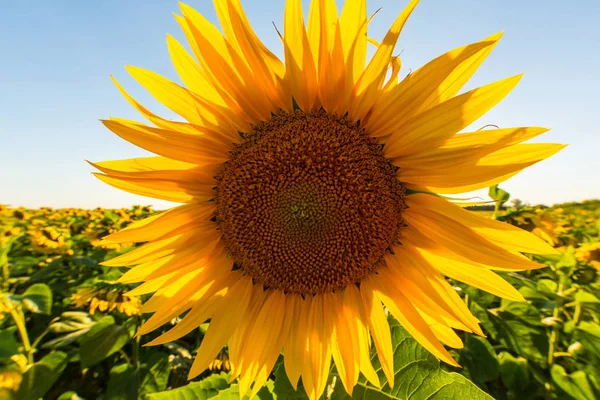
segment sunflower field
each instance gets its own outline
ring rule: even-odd
[[[149,207],[136,206],[130,209],[29,209],[0,206],[0,264],[2,271],[0,299],[0,399],[239,399],[237,379],[231,380],[227,346],[220,352],[207,371],[190,381],[186,380],[194,355],[209,324],[205,324],[176,341],[156,346],[144,346],[177,323],[180,317],[149,335],[135,336],[136,331],[147,317],[140,308],[149,295],[127,295],[138,284],[124,284],[117,282],[127,268],[101,266],[101,262],[131,250],[138,244],[108,245],[99,239],[155,212]],[[421,347],[399,324],[389,317],[394,351],[395,385],[390,389],[375,353],[372,360],[382,385],[379,389],[361,377],[351,398],[384,399],[565,399],[592,400],[600,397],[600,200],[561,204],[552,207],[515,205],[496,211],[494,217],[532,232],[552,244],[560,254],[534,258],[548,268],[500,274],[520,291],[527,302],[508,301],[457,282],[450,281],[469,309],[481,322],[485,337],[460,333],[465,348],[449,350],[463,368],[452,367],[442,363]],[[301,383],[294,390],[283,369],[281,356],[266,384],[256,395],[261,399],[307,399]],[[322,399],[348,399],[336,370],[332,368]]]

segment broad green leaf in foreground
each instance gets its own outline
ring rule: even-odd
[[[225,373],[212,375],[201,381],[191,383],[187,385],[173,390],[157,393],[147,394],[145,398],[149,400],[204,400],[218,396],[222,399],[221,395],[227,395],[223,392],[230,392],[229,375]],[[236,398],[239,400],[239,394]]]
[[[60,376],[67,365],[68,357],[66,353],[58,351],[53,351],[37,362],[28,368],[23,377],[21,384],[15,396],[16,399],[25,400],[36,400],[44,396]]]
[[[114,366],[110,371],[106,395],[110,400],[136,400],[138,397],[138,391],[140,383],[139,371],[131,365],[127,363]]]
[[[394,354],[395,384],[393,388],[389,387],[380,367],[379,361],[373,355],[373,365],[377,369],[380,380],[383,385],[381,389],[371,386],[362,376],[355,387],[351,398],[345,391],[339,379],[331,398],[335,400],[352,398],[367,399],[435,400],[448,399],[493,400],[492,398],[462,375],[445,371],[440,368],[440,363],[437,359],[421,346],[394,320],[390,319],[390,324]]]
[[[22,303],[29,311],[41,314],[50,315],[52,307],[52,291],[48,285],[41,283],[36,283],[29,287],[22,296]]]
[[[81,341],[80,354],[82,368],[87,368],[99,362],[119,350],[126,344],[130,337],[128,330],[124,326],[116,325],[113,316],[106,316],[99,320],[83,337]]]
[[[516,358],[507,352],[501,352],[498,356],[500,367],[500,373],[502,381],[507,388],[512,391],[523,389],[529,384],[530,380],[527,360],[521,356]]]
[[[595,324],[590,322],[581,322],[577,327],[577,332],[579,337],[585,348],[594,353],[598,357],[600,357],[600,325]]]
[[[0,359],[6,359],[18,353],[19,344],[17,340],[15,335],[16,327],[12,327],[7,329],[0,330]]]
[[[484,338],[473,335],[467,335],[465,339],[465,346],[461,353],[460,364],[467,368],[473,382],[481,386],[486,382],[495,381],[499,375],[499,363],[492,345]]]
[[[139,395],[163,391],[166,387],[168,382],[170,371],[169,358],[168,354],[160,352],[156,352],[147,358],[147,361],[142,366],[141,377],[142,379],[140,385]]]
[[[589,382],[586,373],[582,371],[578,371],[568,374],[565,372],[564,368],[558,365],[553,365],[550,372],[554,383],[568,395],[559,398],[565,399],[588,400],[594,400],[598,398],[594,392],[592,387]]]

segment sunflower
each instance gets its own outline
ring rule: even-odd
[[[579,246],[575,251],[575,255],[576,259],[583,263],[588,263],[595,268],[600,271],[600,242],[595,242],[593,243],[584,243]]]
[[[546,254],[555,252],[547,243],[524,230],[470,213],[443,196],[479,189],[504,181],[521,170],[561,150],[562,144],[520,144],[548,130],[534,126],[459,133],[505,97],[521,79],[517,75],[458,95],[461,88],[493,49],[501,34],[452,50],[399,80],[400,60],[392,54],[401,29],[419,1],[412,0],[396,19],[371,58],[367,60],[367,28],[369,24],[364,0],[347,0],[338,18],[335,0],[312,1],[306,29],[300,0],[287,0],[281,39],[285,59],[282,63],[255,35],[238,0],[215,0],[215,8],[224,33],[184,3],[176,17],[196,58],[172,37],[166,37],[171,58],[185,87],[144,69],[127,66],[129,73],[159,101],[182,117],[185,122],[161,118],[136,101],[115,81],[122,94],[152,125],[116,118],[103,121],[108,130],[159,156],[97,163],[97,178],[119,189],[184,204],[134,224],[105,238],[106,243],[149,242],[103,265],[133,267],[120,278],[122,283],[143,282],[130,295],[154,293],[141,310],[153,314],[137,332],[145,335],[184,313],[180,323],[148,344],[168,343],[188,333],[210,318],[210,323],[188,376],[193,378],[206,369],[227,343],[232,379],[239,377],[239,393],[254,395],[266,381],[280,353],[284,353],[284,368],[294,387],[301,378],[308,396],[314,400],[324,391],[332,358],[346,390],[350,394],[361,372],[374,385],[381,384],[368,356],[372,339],[389,386],[394,384],[392,344],[384,306],[419,342],[441,360],[457,365],[442,343],[458,349],[463,345],[455,329],[482,334],[478,322],[443,276],[459,280],[508,299],[523,300],[522,295],[494,272],[527,270],[542,267],[520,253]]]
[[[100,282],[92,286],[79,288],[71,297],[75,307],[82,307],[89,304],[89,311],[92,316],[96,310],[103,312],[116,310],[129,316],[139,314],[140,310],[141,302],[139,298],[126,294],[123,285]]]

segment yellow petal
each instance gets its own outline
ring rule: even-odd
[[[347,71],[347,86],[352,87],[356,82],[363,71],[365,66],[367,50],[367,9],[366,0],[347,0],[344,3],[339,22],[340,26],[342,43],[344,52],[344,58]]]
[[[148,261],[155,260],[173,253],[180,250],[180,247],[185,245],[194,239],[193,233],[187,233],[175,235],[164,239],[159,239],[136,248],[131,251],[101,263],[101,265],[108,266],[124,266],[144,263]]]
[[[370,284],[377,294],[382,300],[390,312],[417,341],[438,358],[446,362],[451,365],[459,366],[437,339],[425,321],[411,303],[398,291],[389,290],[389,282],[382,279],[373,279]],[[393,293],[393,297],[389,297],[391,293]]]
[[[362,303],[361,295],[357,287],[353,285],[349,285],[344,291],[344,297],[343,299],[345,312],[349,321],[349,331],[353,334],[357,341],[358,345],[356,348],[359,356],[359,360],[360,370],[367,380],[377,387],[381,387],[379,378],[371,363],[370,348],[371,340],[369,336],[367,319],[365,316],[364,307]]]
[[[284,45],[286,68],[286,73],[285,80],[289,86],[291,95],[301,109],[306,112],[310,111],[314,104],[317,93],[317,77],[315,61],[312,54],[308,37],[306,30],[305,31],[301,0],[287,0],[285,9],[284,20]]]
[[[162,118],[150,111],[128,94],[113,76],[110,77],[120,92],[133,107],[151,122],[160,128],[193,135],[205,135],[215,138],[219,138],[223,144],[228,144],[239,140],[234,133],[240,129],[233,128],[236,126],[245,126],[241,124],[233,125],[237,119],[230,113],[219,113],[216,111],[217,107],[212,105],[201,99],[196,95],[189,92],[185,93],[194,98],[198,112],[198,119],[194,120],[198,123],[202,120],[202,125],[173,121]],[[221,107],[221,110],[226,110]]]
[[[499,265],[505,268],[524,269],[540,268],[540,265],[515,255],[500,247],[488,241],[481,236],[460,224],[450,216],[438,214],[430,210],[419,209],[417,213],[414,209],[406,209],[403,215],[406,222],[416,230],[438,244],[474,261],[495,267]],[[407,235],[411,231],[405,232],[407,240],[411,241],[415,235]]]
[[[402,292],[413,305],[429,313],[438,323],[445,324],[464,330],[469,331],[469,329],[461,320],[460,316],[456,314],[450,305],[440,296],[421,270],[422,269],[420,260],[406,251],[405,246],[394,246],[394,255],[389,255],[385,257],[386,263],[390,268],[381,268],[377,271],[381,279],[388,280],[395,289]]]
[[[536,144],[517,144],[491,153],[477,160],[470,160],[466,162],[452,167],[428,170],[422,169],[403,169],[398,172],[398,178],[405,182],[427,187],[429,191],[450,194],[461,193],[476,190],[500,183],[524,169],[551,156],[564,148],[566,145],[556,144]]]
[[[244,57],[253,73],[255,79],[272,103],[281,108],[285,107],[286,100],[284,91],[280,81],[281,77],[277,74],[283,71],[283,65],[260,41],[254,32],[246,17],[239,0],[214,0],[222,26],[227,26],[236,43],[238,44],[240,54]],[[273,65],[277,70],[272,70]]]
[[[194,96],[189,91],[173,82],[153,72],[134,66],[127,66],[126,68],[133,78],[145,88],[160,102],[170,109],[184,118],[191,123],[202,125],[204,120],[198,111],[199,107]]]
[[[422,258],[423,263],[428,263],[434,268],[444,275],[453,279],[460,281],[498,296],[504,298],[517,301],[524,301],[522,295],[512,286],[498,275],[486,268],[474,266],[473,264],[461,262],[453,259],[443,257],[427,251],[423,249],[417,249],[407,244],[407,249],[415,254],[419,254]]]
[[[119,189],[132,193],[145,196],[170,201],[183,203],[190,202],[195,200],[200,201],[210,200],[214,195],[210,192],[199,188],[195,185],[188,182],[172,179],[145,179],[121,178],[95,173],[94,175],[99,179],[108,184]],[[184,185],[188,186],[187,189]]]
[[[423,208],[428,208],[435,213],[445,215],[451,215],[453,219],[477,233],[481,235],[491,242],[496,244],[511,251],[523,252],[535,254],[557,254],[557,251],[544,241],[529,232],[512,225],[491,219],[481,217],[475,213],[466,210],[439,197],[426,194],[417,194],[406,197],[407,206],[418,209]]]
[[[393,352],[389,325],[379,297],[375,292],[376,288],[370,279],[362,280],[360,291],[364,304],[366,317],[369,321],[369,326],[381,365],[390,387],[394,386]]]
[[[190,299],[191,295],[197,293],[204,295],[208,293],[209,296],[217,290],[213,282],[208,283],[196,283],[194,280],[195,276],[201,272],[197,270],[194,270],[183,276],[180,280],[187,279],[187,283],[179,282],[176,283],[178,290],[170,296],[167,301],[163,301],[162,305],[158,309],[140,328],[137,333],[138,336],[149,333],[191,308]]]
[[[201,301],[196,302],[188,313],[171,329],[144,345],[149,346],[153,346],[168,343],[176,340],[189,333],[207,320],[213,315],[215,310],[222,306],[219,304],[226,292],[221,291],[212,295]]]
[[[387,70],[387,68],[400,33],[407,20],[420,0],[411,0],[410,2],[400,14],[390,28],[379,47],[354,87],[349,110],[349,115],[352,120],[363,120],[367,113],[375,102],[378,96],[378,93],[383,84]]]
[[[503,99],[514,87],[522,76],[518,75],[467,92],[442,103],[415,116],[401,126],[392,129],[393,134],[388,140],[384,148],[384,156],[394,158],[418,152],[428,148],[435,147],[475,121]]]
[[[167,41],[172,62],[177,72],[189,90],[193,92],[202,110],[201,114],[206,120],[205,125],[212,124],[209,126],[225,135],[239,131],[247,131],[250,126],[247,121],[247,117],[235,100],[221,88],[213,85],[211,78],[208,74],[192,57],[176,39],[168,34]],[[175,16],[180,25],[186,34],[191,46],[195,48],[195,40],[184,17]]]
[[[394,134],[394,128],[402,125],[409,119],[415,115],[419,107],[431,94],[435,92],[448,75],[462,63],[478,54],[481,50],[494,44],[490,41],[483,41],[454,49],[435,59],[408,76],[401,82],[379,98],[373,111],[368,120],[369,128],[369,134],[376,137]]]
[[[354,387],[358,379],[359,369],[359,355],[356,351],[358,344],[354,329],[352,329],[353,321],[349,318],[349,314],[343,305],[343,294],[339,293],[334,293],[330,307],[326,307],[330,313],[330,317],[334,322],[334,339],[332,342],[332,355],[341,380],[347,393],[351,395]]]
[[[227,153],[228,149],[224,145],[201,136],[192,136],[179,132],[155,128],[131,121],[120,119],[116,120],[102,120],[103,124],[114,133],[137,146],[160,155],[168,158],[198,165],[208,165],[224,162],[228,157]]]
[[[249,117],[248,122],[254,123],[269,119],[271,112],[276,112],[277,108],[269,100],[255,80],[246,60],[239,54],[235,50],[221,34],[218,29],[199,13],[187,5],[180,3],[181,10],[197,45],[195,49],[199,52],[197,56],[201,64],[211,77],[213,84],[217,84],[225,90],[240,106],[241,110],[245,111]]]
[[[286,373],[292,386],[296,390],[298,381],[302,370],[301,365],[302,359],[300,354],[302,347],[300,343],[305,340],[305,332],[306,326],[301,319],[301,312],[302,308],[306,307],[305,301],[299,296],[295,296],[295,301],[286,303],[286,313],[293,316],[291,323],[290,332],[284,344],[284,365]]]
[[[495,42],[490,46],[485,48],[479,52],[476,56],[467,60],[457,68],[438,86],[438,90],[429,97],[420,107],[420,111],[423,111],[447,100],[455,96],[459,91],[468,81],[487,57],[492,51],[502,36],[502,32],[490,36],[483,40]]]
[[[449,327],[445,325],[439,323],[434,320],[426,313],[422,311],[417,307],[415,307],[419,313],[423,318],[428,325],[435,336],[438,340],[448,346],[456,349],[460,349],[464,347],[462,341],[458,335]]]
[[[216,311],[201,344],[187,378],[191,379],[205,370],[225,344],[241,321],[245,316],[246,309],[249,307],[249,302],[253,288],[252,280],[239,274],[240,278],[236,284],[229,290],[224,301],[221,309]]]
[[[210,218],[215,211],[215,207],[214,203],[192,203],[172,208],[156,217],[152,217],[151,221],[140,226],[132,224],[117,232],[104,237],[102,241],[113,243],[143,242],[157,239],[171,232],[175,232],[182,227],[187,227],[191,229],[199,229],[203,222],[211,223]],[[216,230],[216,224],[212,223],[212,224]]]
[[[510,128],[478,131],[466,133],[461,133],[453,136],[444,142],[438,147],[430,148],[420,152],[400,157],[394,160],[394,164],[404,169],[443,169],[455,166],[471,159],[479,159],[485,155],[505,147],[522,142],[548,131],[548,128],[532,127],[521,127],[517,128]]]

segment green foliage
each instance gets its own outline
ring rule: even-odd
[[[40,282],[27,288],[22,297],[22,303],[30,312],[48,315],[51,315],[52,303],[52,292],[49,286]]]
[[[419,344],[400,326],[398,322],[390,318],[389,320],[394,350],[394,387],[390,388],[385,377],[379,366],[379,362],[374,353],[372,358],[373,364],[378,373],[382,388],[377,388],[368,383],[363,376],[355,388],[350,398],[340,383],[336,384],[332,397],[333,400],[352,398],[377,399],[400,399],[405,400],[454,398],[480,400],[493,400],[491,397],[463,376],[454,372],[447,372],[440,368],[440,362]]]
[[[214,374],[201,381],[192,383],[180,388],[164,392],[149,394],[145,398],[149,400],[187,400],[191,399],[198,400],[204,400],[217,397],[223,399],[222,395],[232,394],[232,388],[228,382],[229,378],[228,374],[222,373],[220,374]]]
[[[121,349],[129,340],[130,336],[126,327],[116,324],[113,316],[106,316],[101,319],[87,332],[83,335],[80,346],[80,357],[82,370],[96,364]]]
[[[59,351],[53,351],[37,362],[30,366],[28,370],[23,374],[23,379],[15,397],[22,400],[36,400],[45,395],[55,382],[60,377],[68,362],[68,355]]]
[[[147,206],[126,210],[39,210],[9,209],[0,207],[0,373],[20,377],[20,383],[9,389],[0,388],[0,398],[30,399],[239,399],[237,378],[230,383],[226,348],[212,368],[191,381],[187,380],[194,353],[206,330],[207,324],[176,341],[159,347],[142,346],[172,327],[171,323],[139,338],[132,337],[147,317],[139,314],[139,299],[128,299],[124,294],[135,286],[115,282],[127,270],[100,266],[101,262],[130,250],[135,244],[108,247],[99,241],[100,237],[123,228],[133,221],[154,214]],[[518,205],[501,211],[500,206],[508,200],[508,194],[497,187],[491,190],[492,199],[497,200],[496,218],[530,231],[553,244],[560,255],[532,258],[548,267],[538,270],[500,274],[526,298],[526,303],[507,301],[452,280],[471,311],[481,322],[485,337],[460,333],[465,348],[452,350],[462,369],[442,364],[420,346],[392,319],[390,327],[394,346],[395,386],[390,388],[373,353],[373,363],[383,384],[383,388],[375,388],[361,376],[352,397],[371,399],[544,399],[600,399],[600,259],[593,249],[600,240],[600,201],[570,203],[551,207]],[[301,380],[296,391],[288,380],[280,358],[266,385],[257,394],[258,399],[307,399]],[[333,366],[323,399],[350,399]]]

